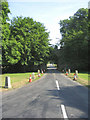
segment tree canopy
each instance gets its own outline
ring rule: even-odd
[[[90,27],[90,23],[88,20],[88,9],[80,8],[74,15],[69,17],[69,19],[61,20],[60,21],[60,33],[62,34],[62,38],[60,41],[60,48],[59,50],[56,44],[54,47],[49,46],[49,34],[46,30],[44,24],[41,23],[33,20],[32,18],[28,17],[24,17],[18,16],[13,18],[10,24],[8,14],[11,13],[8,4],[6,0],[2,2],[2,15],[0,16],[0,20],[2,20],[2,26],[0,25],[2,28],[2,33],[1,37],[2,41],[2,62],[3,72],[20,72],[33,71],[46,66],[47,62],[50,61],[55,63],[58,64],[58,68],[61,69],[67,68],[83,70],[87,70],[88,64],[88,37],[89,33],[88,31],[88,27]]]
[[[69,17],[69,19],[61,20],[60,23],[60,29],[61,27],[60,31],[62,35],[62,38],[60,42],[61,48],[59,51],[59,66],[61,66],[61,68],[66,67],[68,67],[74,69],[82,69],[84,70],[88,68],[88,9],[87,9],[82,8],[78,10],[73,16]]]
[[[7,69],[7,68],[12,70],[13,66],[14,68],[15,71],[15,67],[14,66],[17,66],[21,68],[23,65],[24,67],[24,71],[31,70],[31,68],[34,69],[34,66],[40,67],[40,65],[47,63],[47,58],[49,54],[49,41],[48,36],[49,38],[49,33],[47,32],[46,31],[44,24],[35,21],[31,18],[27,17],[15,17],[11,20],[11,24],[10,24],[6,21],[9,20],[8,15],[9,12],[10,14],[10,10],[8,8],[8,4],[9,3],[6,2],[2,3],[2,20],[3,24],[2,31],[2,62],[3,68]]]
[[[10,32],[9,27],[9,22],[8,24],[9,19],[8,15],[10,12],[9,8],[8,7],[8,2],[6,1],[2,1],[1,4],[1,17],[0,15],[1,24],[0,24],[2,35],[1,33],[1,38],[2,42],[1,40],[2,44],[2,52],[3,50],[2,54],[2,58],[4,61],[4,56],[3,55],[4,51],[6,48],[7,40],[8,42]]]

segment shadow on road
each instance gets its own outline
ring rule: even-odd
[[[77,112],[76,116],[75,114],[76,118],[83,118],[81,119],[86,118],[88,118],[89,114],[90,116],[90,111],[88,111],[88,106],[90,106],[90,102],[88,100],[88,93],[87,91],[83,91],[83,86],[79,86],[71,87],[72,86],[68,87],[69,86],[65,87],[62,87],[60,91],[53,89],[55,90],[48,90],[47,93],[48,96],[52,96],[51,99],[56,99],[62,101],[61,105],[62,104],[63,104],[69,108],[70,109],[72,110],[70,112],[74,113],[72,112],[76,111]],[[82,115],[80,114],[82,116],[79,116],[79,110],[81,111]],[[82,94],[81,92],[82,90]],[[78,113],[77,111],[78,109]],[[83,95],[80,95],[81,94]]]

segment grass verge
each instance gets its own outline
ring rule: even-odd
[[[78,82],[83,85],[89,88],[90,88],[90,78],[89,80],[90,74],[86,73],[78,73],[78,75],[77,82]],[[72,81],[74,77],[74,73],[70,73],[69,75],[68,73],[68,77],[72,79]]]
[[[1,80],[0,85],[0,91],[3,90],[1,91],[5,91],[9,90],[21,87],[29,83],[29,78],[31,74],[32,76],[32,72],[28,72],[30,73],[22,73],[8,74],[4,74],[0,75]],[[10,89],[5,88],[5,80],[6,76],[9,76],[11,81],[12,88]],[[35,79],[32,79],[32,83],[33,82],[39,79],[38,74],[37,72],[33,72],[35,73]],[[41,74],[41,78],[43,75],[44,74]]]

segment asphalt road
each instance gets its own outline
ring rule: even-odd
[[[69,118],[88,118],[88,89],[77,83],[72,80],[71,80],[55,69],[56,68],[50,67],[43,77],[38,80],[23,87],[18,89],[7,92],[3,92],[2,97],[2,117],[5,118]]]

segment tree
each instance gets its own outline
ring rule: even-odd
[[[6,57],[7,59],[7,52],[5,52],[7,48],[9,36],[10,34],[9,25],[8,21],[9,21],[8,13],[9,15],[10,11],[8,7],[8,2],[6,1],[4,1],[1,3],[2,7],[2,12],[1,10],[2,13],[0,18],[2,22],[2,27],[1,25],[2,29],[2,37],[1,35],[2,43],[2,65],[4,66],[6,64],[7,60]]]
[[[18,67],[24,71],[31,70],[32,67],[33,69],[35,65],[37,66],[42,64],[47,61],[46,60],[47,56],[48,56],[49,48],[48,43],[49,45],[49,41],[48,37],[49,35],[45,30],[45,28],[43,24],[39,22],[34,21],[32,18],[26,17],[25,18],[21,17],[16,17],[18,18],[13,18],[12,22],[11,20],[10,31],[10,35],[8,41],[7,39],[7,43],[5,43],[6,47],[4,54],[5,56],[5,65],[11,66],[11,69],[15,69],[15,67],[20,66]],[[21,68],[22,67],[24,68]]]
[[[69,19],[64,20],[60,21],[60,25],[61,27],[60,31],[62,35],[62,39],[60,43],[62,47],[60,51],[61,56],[60,54],[61,59],[60,57],[61,62],[61,64],[63,60],[64,63],[63,64],[65,67],[65,63],[68,67],[70,67],[74,69],[85,69],[83,70],[87,69],[88,65],[88,60],[87,62],[88,54],[88,18],[87,20],[88,16],[88,10],[83,8],[82,8],[78,10],[74,15],[75,16],[69,17]],[[64,58],[62,57],[63,55],[64,57]]]
[[[90,55],[89,57],[90,49],[90,39],[88,41],[88,71],[90,74]],[[90,7],[88,10],[88,38],[90,38],[90,32],[89,33],[90,29]]]
[[[49,55],[48,60],[49,62],[57,64],[58,54],[58,46],[57,45],[53,45],[49,47]]]

